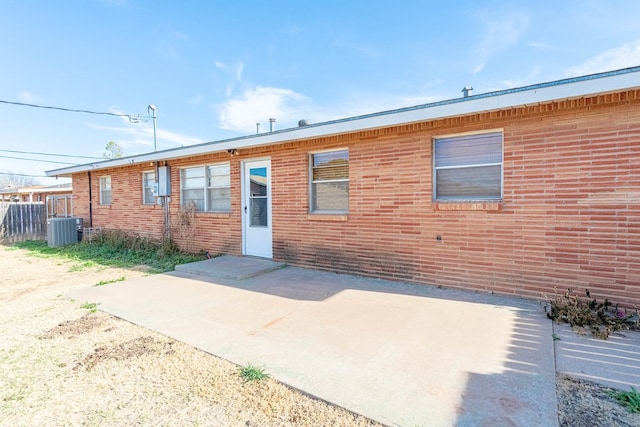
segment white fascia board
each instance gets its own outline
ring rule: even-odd
[[[53,193],[68,192],[72,191],[72,187],[70,185],[69,187],[61,188],[45,188],[30,190],[26,190],[30,193]]]
[[[627,69],[518,88],[433,103],[310,125],[261,134],[173,149],[47,171],[47,176],[69,176],[74,173],[126,166],[144,163],[157,162],[226,151],[232,149],[241,149],[322,137],[439,119],[539,104],[546,102],[578,98],[640,87],[640,67]]]

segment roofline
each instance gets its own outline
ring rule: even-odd
[[[163,161],[220,152],[232,149],[240,149],[288,142],[413,123],[417,122],[498,110],[586,96],[640,87],[640,66],[628,68],[503,90],[380,112],[259,134],[245,136],[131,156],[46,171],[46,176],[70,176],[75,173],[125,166],[147,162]]]
[[[52,187],[47,187],[47,186],[35,188],[25,187],[16,187],[8,189],[0,189],[0,194],[27,194],[34,193],[32,194],[43,193],[49,193],[72,192],[72,186],[70,185],[66,187],[60,187],[56,186]]]

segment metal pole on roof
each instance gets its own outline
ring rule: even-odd
[[[154,104],[150,104],[148,107],[148,113],[152,116],[153,122],[153,126],[154,146],[154,151],[158,150],[157,149],[156,128],[156,108]]]

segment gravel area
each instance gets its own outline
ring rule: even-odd
[[[144,268],[127,270],[89,266],[84,264],[30,256],[24,251],[0,245],[0,413],[0,426],[99,426],[163,425],[272,426],[379,426],[375,422],[291,389],[272,379],[247,383],[240,377],[238,366],[157,333],[92,309],[89,301],[74,301],[64,296],[71,290],[101,283],[144,276]],[[608,388],[559,375],[557,381],[559,426],[640,426],[640,414],[629,414],[610,394]]]
[[[607,387],[584,381],[560,374],[557,378],[558,410],[560,427],[623,427],[640,426],[640,414],[627,412],[610,393],[615,391]]]

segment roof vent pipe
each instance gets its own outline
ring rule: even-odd
[[[274,130],[276,120],[275,118],[271,118],[269,119],[270,125],[270,132],[273,132]]]
[[[260,132],[260,124],[258,121],[256,124],[256,134],[259,134]]]
[[[463,94],[463,98],[466,98],[470,96],[472,91],[473,91],[473,87],[469,86],[465,86],[462,90]]]

